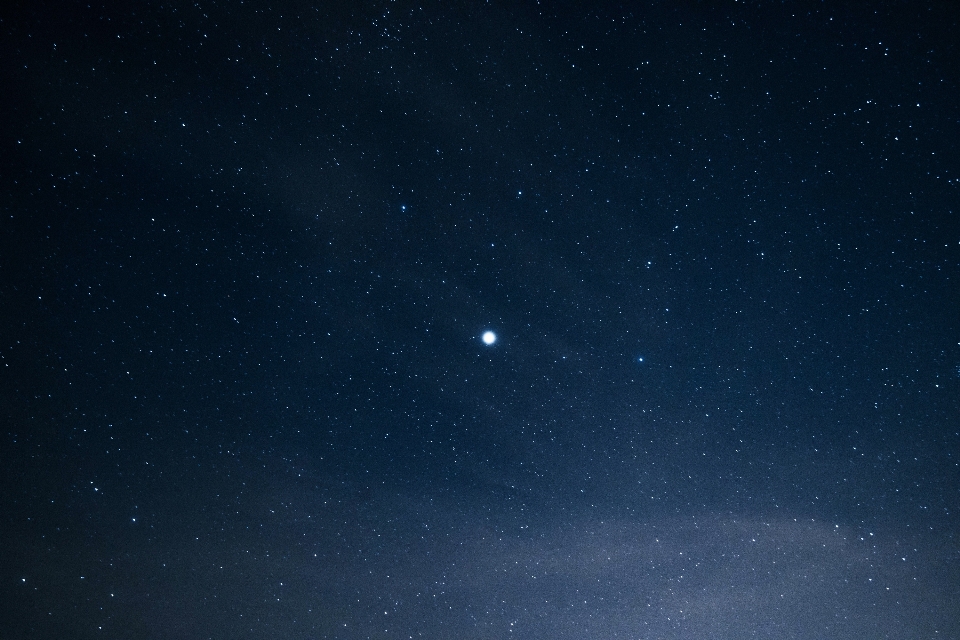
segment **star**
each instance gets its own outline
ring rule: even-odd
[[[484,332],[482,336],[482,341],[487,345],[491,345],[495,343],[497,339],[496,335],[493,331],[489,331]]]

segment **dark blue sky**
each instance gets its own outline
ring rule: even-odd
[[[1,11],[0,402],[3,637],[487,638],[960,637],[960,396],[958,11],[947,3],[893,3],[840,8],[811,3],[728,3],[682,6],[473,3],[178,3],[110,4],[32,3]]]

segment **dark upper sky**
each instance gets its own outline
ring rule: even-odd
[[[886,3],[878,8],[796,3],[666,3],[584,8],[578,3],[161,3],[28,3],[0,12],[0,420],[1,635],[5,638],[859,638],[960,637],[960,149],[958,10],[949,3]]]

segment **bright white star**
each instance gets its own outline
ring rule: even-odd
[[[482,338],[483,342],[487,345],[492,345],[497,339],[496,334],[492,331],[487,331],[483,333]]]

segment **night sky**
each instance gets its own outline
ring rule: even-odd
[[[555,639],[960,639],[960,10],[951,3],[600,3],[174,2],[23,2],[0,10],[0,630],[2,638]]]

